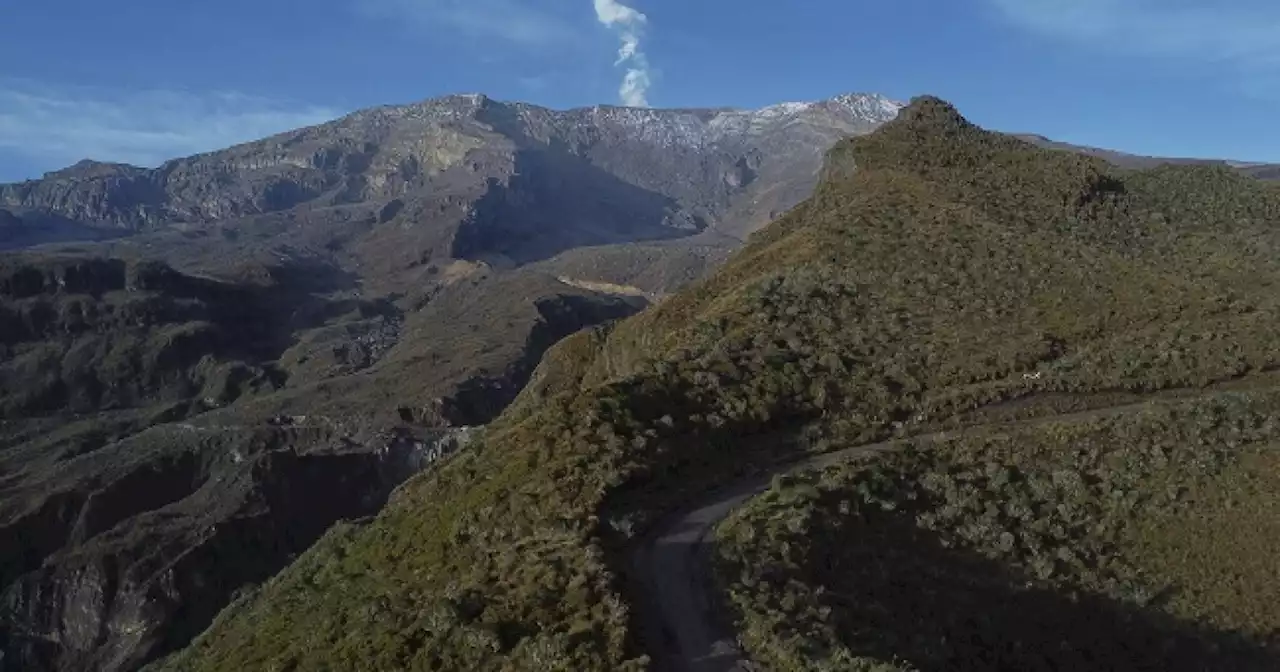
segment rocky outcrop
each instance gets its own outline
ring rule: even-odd
[[[157,222],[158,210],[165,200],[163,182],[155,171],[124,165],[84,161],[69,168],[46,175],[44,179],[0,186],[0,204],[56,214],[72,220],[110,227],[137,228]]]

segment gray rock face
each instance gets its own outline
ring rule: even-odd
[[[785,197],[769,198],[769,210],[784,210],[811,188],[824,150],[843,135],[870,131],[895,115],[900,106],[877,95],[849,95],[818,103],[778,105],[760,110],[648,110],[600,106],[561,112],[519,103],[502,103],[480,96],[453,96],[411,105],[369,109],[332,122],[213,153],[171,161],[155,169],[86,162],[26,183],[0,186],[0,207],[62,218],[97,229],[139,232],[180,225],[190,227],[303,207],[312,209],[347,204],[379,204],[381,222],[427,223],[462,232],[453,253],[531,255],[520,246],[529,241],[552,252],[579,245],[684,236],[725,222],[736,205],[782,189]]]

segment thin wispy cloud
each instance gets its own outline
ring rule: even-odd
[[[1209,64],[1229,66],[1244,75],[1259,75],[1280,70],[1280,3],[1272,0],[1054,0],[986,0],[1006,18],[1019,25],[1040,33],[1119,51],[1151,56],[1181,58]]]
[[[418,28],[442,35],[452,32],[458,32],[472,38],[495,38],[518,45],[534,47],[543,47],[561,44],[575,37],[572,29],[562,17],[540,3],[518,0],[356,0],[356,10],[366,17],[406,22]]]
[[[0,81],[0,152],[25,156],[30,164],[53,170],[85,158],[154,167],[168,159],[218,149],[304,126],[320,123],[338,117],[339,111],[321,106],[299,105],[232,92],[205,94],[158,90],[122,93],[87,87],[57,87],[26,82]]]
[[[641,40],[648,25],[647,16],[633,8],[613,0],[594,0],[594,6],[598,22],[616,32],[621,42],[614,65],[627,68],[619,92],[619,96],[624,105],[635,107],[648,107],[648,92],[652,84],[652,76],[648,58],[641,48]]]

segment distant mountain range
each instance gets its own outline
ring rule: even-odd
[[[220,248],[241,229],[253,231],[255,246],[233,245],[242,255],[271,257],[266,247],[288,247],[291,253],[333,258],[344,267],[359,262],[361,275],[393,287],[414,281],[414,269],[431,259],[465,259],[500,266],[540,261],[585,246],[678,240],[688,245],[730,246],[807,196],[815,182],[822,153],[841,137],[868,132],[896,115],[902,104],[875,94],[846,94],[820,102],[779,104],[756,110],[714,109],[655,110],[604,106],[558,111],[522,103],[504,103],[474,93],[360,111],[332,122],[202,155],[170,161],[153,170],[86,160],[37,180],[0,186],[0,248],[182,231],[189,237],[220,233]],[[1083,152],[1130,167],[1191,160],[1144,157],[1056,142],[1038,135],[1018,135],[1038,145]],[[1280,165],[1229,164],[1257,177],[1280,178]],[[181,256],[207,258],[206,251]]]
[[[1148,168],[1163,164],[1184,165],[1224,165],[1238,170],[1255,178],[1270,180],[1280,179],[1280,165],[1264,163],[1235,161],[1227,159],[1205,159],[1166,157],[1157,157],[1129,154],[1112,150],[1076,145],[1060,142],[1035,134],[1014,134],[1019,138],[1042,147],[1071,151],[1098,157],[1125,168]]]
[[[330,123],[199,156],[174,160],[154,169],[85,161],[34,181],[0,187],[0,205],[24,220],[72,223],[99,230],[137,232],[234,226],[240,220],[290,212],[321,219],[333,208],[373,217],[380,228],[399,229],[399,233],[367,232],[354,247],[414,260],[420,256],[476,259],[497,256],[524,263],[581,245],[668,239],[714,230],[737,236],[806,196],[824,150],[843,135],[863,133],[892,118],[901,105],[880,96],[851,94],[820,102],[783,104],[758,110],[650,110],[601,106],[559,112],[521,103],[501,103],[479,95],[452,96],[412,105],[366,109]]]

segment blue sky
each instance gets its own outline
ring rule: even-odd
[[[950,99],[973,121],[1000,130],[1037,132],[1057,139],[1142,153],[1280,162],[1280,2],[1273,0],[556,0],[229,0],[205,4],[166,0],[1,0],[4,39],[0,41],[0,182],[28,178],[86,157],[147,165],[331,118],[362,107],[412,101],[461,91],[561,107],[622,102],[660,106],[760,106],[782,101],[818,99],[849,91],[876,92],[902,99],[926,92]]]

